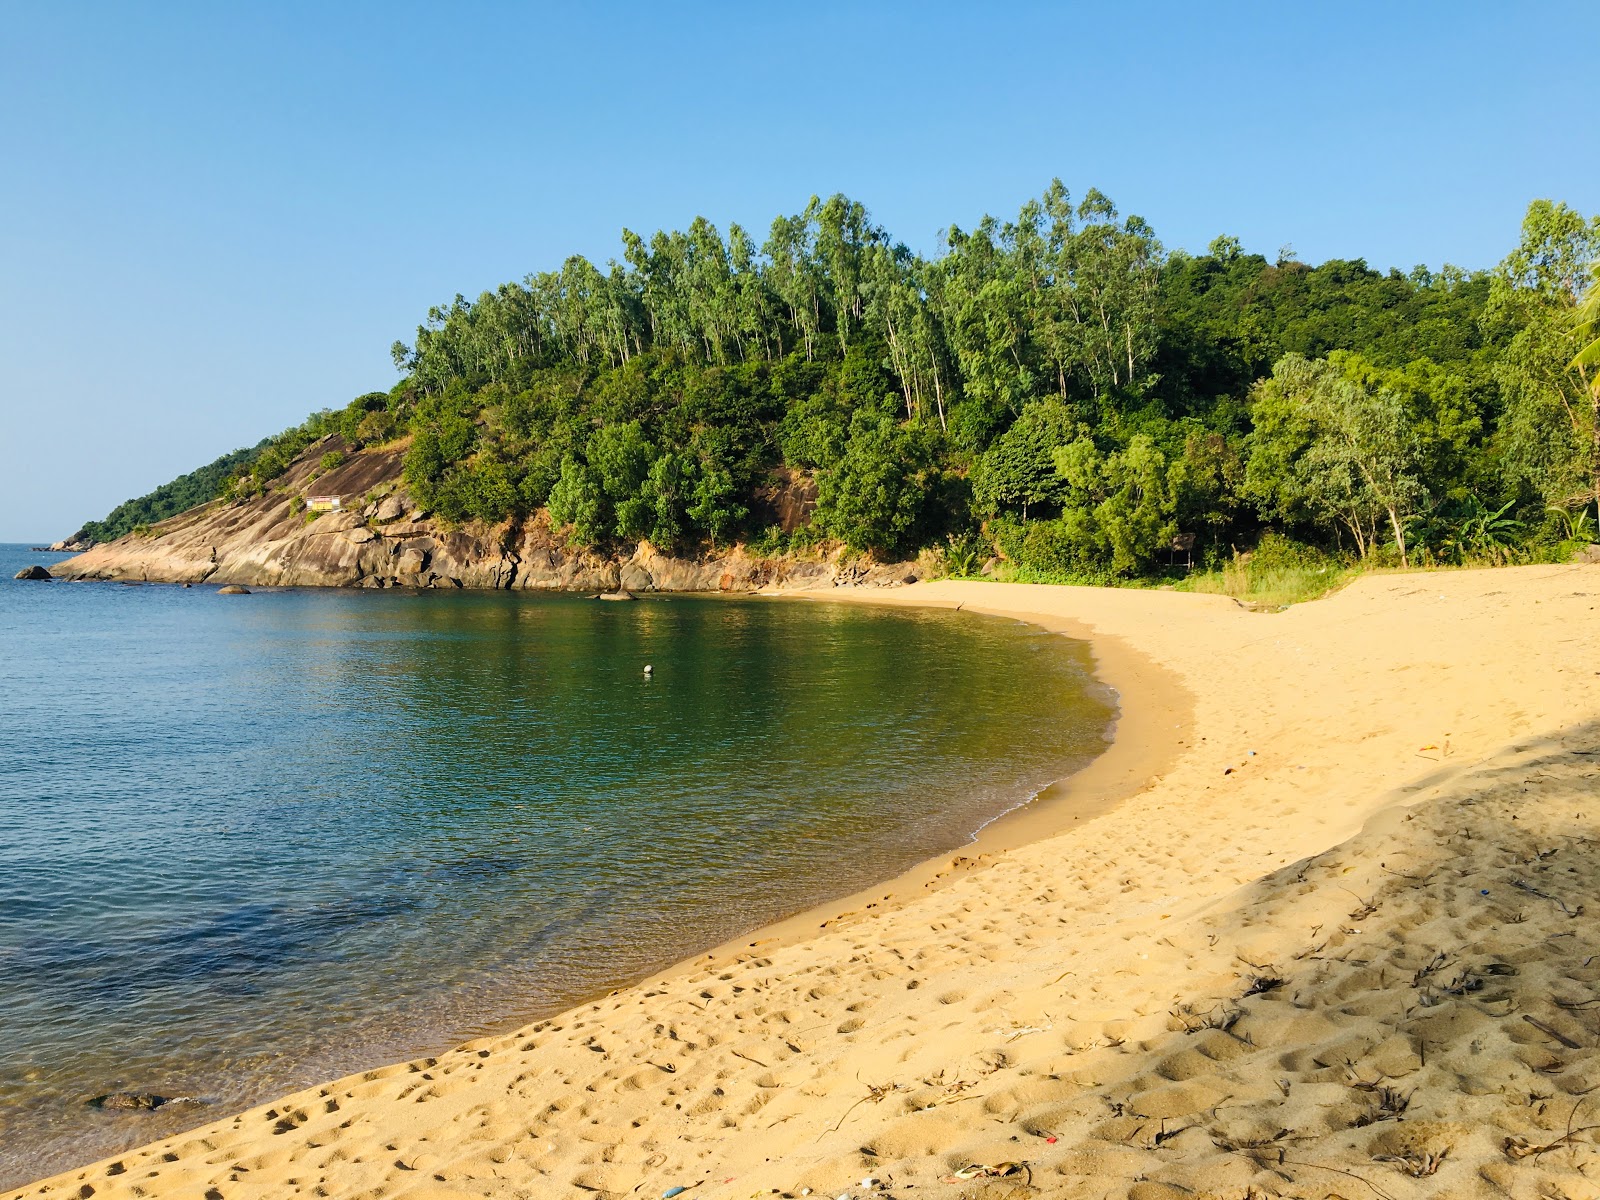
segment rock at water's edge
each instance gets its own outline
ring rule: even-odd
[[[621,590],[613,592],[600,593],[597,598],[604,601],[631,601],[636,598],[632,593],[626,590]]]
[[[14,578],[18,580],[37,580],[46,581],[54,578],[45,567],[38,565],[32,565],[17,572]]]
[[[228,585],[219,589],[217,594],[222,595],[246,595],[251,594],[248,588],[238,585]]]
[[[122,1110],[154,1110],[170,1102],[172,1098],[151,1093],[137,1092],[117,1092],[93,1098],[87,1102],[92,1106],[103,1109]]]

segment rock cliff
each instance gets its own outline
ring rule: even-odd
[[[411,501],[400,476],[404,448],[390,447],[358,452],[330,471],[318,469],[324,453],[339,448],[335,440],[311,446],[264,494],[247,500],[209,502],[137,533],[92,548],[51,568],[56,578],[280,586],[439,587],[597,591],[751,591],[769,587],[892,586],[915,580],[916,564],[863,565],[843,562],[838,555],[818,559],[770,558],[749,554],[741,546],[706,557],[681,558],[664,555],[646,542],[618,555],[573,548],[542,512],[528,521],[492,526],[449,527]],[[314,497],[338,497],[339,507],[320,512],[310,505]]]

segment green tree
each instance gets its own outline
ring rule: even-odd
[[[1391,389],[1371,387],[1341,372],[1336,363],[1289,354],[1276,363],[1272,376],[1254,389],[1252,411],[1254,422],[1245,486],[1265,515],[1291,522],[1337,523],[1350,533],[1363,559],[1377,547],[1380,525],[1386,518],[1403,564],[1409,564],[1404,527],[1427,494],[1416,474],[1416,440],[1399,397]]]
[[[1571,364],[1572,368],[1585,372],[1587,382],[1591,373],[1600,373],[1600,261],[1590,266],[1591,281],[1580,305],[1577,315],[1578,333],[1581,345]]]
[[[605,494],[597,477],[588,467],[574,456],[569,454],[563,458],[559,479],[550,492],[548,508],[552,521],[558,526],[570,526],[573,540],[582,545],[594,545],[605,539],[611,531],[611,521]]]
[[[651,523],[649,539],[658,549],[671,550],[678,546],[687,532],[690,504],[694,501],[695,465],[690,457],[680,452],[670,452],[663,455],[652,464],[645,483],[643,495],[649,507]]]
[[[1499,434],[1512,475],[1534,488],[1547,504],[1569,510],[1600,502],[1600,391],[1586,362],[1589,350],[1582,343],[1591,310],[1580,304],[1579,292],[1600,251],[1600,217],[1587,219],[1565,205],[1542,200],[1531,204],[1523,222],[1521,242],[1495,271],[1484,320],[1492,328],[1515,331],[1492,369],[1505,403]]]
[[[1088,572],[1100,567],[1119,575],[1130,575],[1152,568],[1175,534],[1174,511],[1166,457],[1147,434],[1138,434],[1121,450],[1103,453],[1088,436],[1081,436],[1054,451],[1054,460],[1065,490],[1061,523],[1075,569]]]
[[[923,494],[920,484],[922,453],[914,435],[881,410],[861,409],[852,416],[849,436],[838,464],[820,477],[817,516],[818,526],[853,549],[892,555],[904,549],[920,517]]]
[[[1027,519],[1029,507],[1059,503],[1063,482],[1056,470],[1054,451],[1071,441],[1076,431],[1075,415],[1069,407],[1055,397],[1026,404],[1019,418],[980,456],[973,472],[973,497],[981,510],[991,515],[1015,508]]]
[[[587,448],[588,469],[609,502],[614,521],[610,533],[624,540],[636,540],[650,534],[654,519],[654,505],[644,493],[644,487],[655,453],[637,420],[621,424],[605,426],[593,433]]]

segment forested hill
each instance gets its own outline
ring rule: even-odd
[[[1360,260],[1303,265],[1286,250],[1271,261],[1222,236],[1201,256],[1165,251],[1150,226],[1092,190],[1075,203],[1058,181],[1011,220],[950,229],[938,257],[916,256],[841,195],[774,221],[764,240],[698,219],[685,232],[622,235],[621,259],[599,268],[583,258],[430,311],[412,341],[392,347],[402,380],[185,479],[210,479],[224,498],[259,494],[298,452],[331,432],[360,448],[410,436],[403,473],[414,499],[447,522],[496,524],[544,510],[578,545],[623,545],[643,539],[676,553],[737,540],[769,553],[835,543],[885,558],[935,548],[958,571],[998,553],[1012,577],[1099,580],[1159,573],[1172,559],[1174,537],[1193,534],[1196,559],[1215,562],[1270,535],[1306,555],[1434,561],[1552,555],[1587,533],[1600,483],[1600,439],[1594,369],[1573,356],[1596,334],[1594,292],[1582,302],[1600,246],[1600,220],[1539,200],[1495,272],[1373,270]],[[780,472],[816,482],[816,509],[802,528],[762,527],[757,499]],[[172,484],[90,528],[96,537],[115,536],[203,497]]]

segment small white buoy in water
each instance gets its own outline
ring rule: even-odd
[[[653,667],[647,663],[643,669],[643,674],[647,677],[653,676]]]

